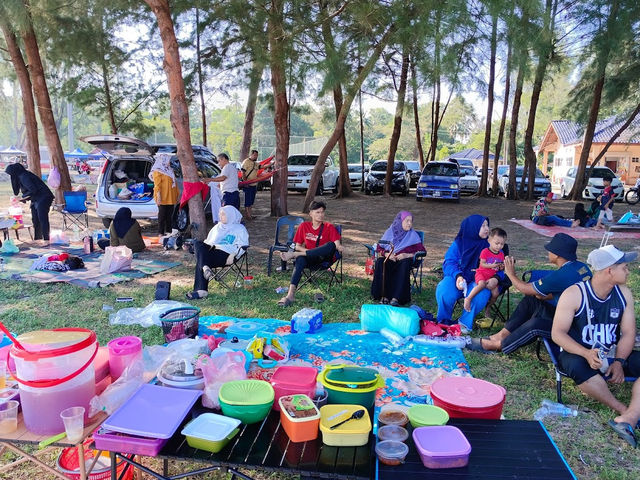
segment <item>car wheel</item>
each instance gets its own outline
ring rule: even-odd
[[[365,193],[365,195],[370,195],[371,193],[369,189],[365,187],[364,191]]]
[[[422,202],[423,200],[423,198],[421,197],[416,196],[416,201],[418,202]]]
[[[112,219],[110,218],[105,218],[107,217],[103,218],[102,217],[102,222],[104,227],[107,228],[109,228],[112,221]]]
[[[189,216],[187,208],[177,208],[174,217],[174,227],[183,233],[189,225]]]

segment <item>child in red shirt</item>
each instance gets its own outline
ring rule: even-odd
[[[469,292],[464,301],[464,309],[470,312],[471,301],[476,294],[485,288],[491,290],[491,297],[485,309],[486,315],[490,311],[490,307],[495,301],[499,294],[499,279],[497,276],[497,272],[504,269],[504,254],[503,250],[507,236],[506,232],[500,228],[492,229],[488,238],[489,243],[489,247],[481,251],[480,258],[480,264],[476,271],[475,278],[476,286]]]

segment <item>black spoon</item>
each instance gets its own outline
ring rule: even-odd
[[[330,427],[330,431],[345,423],[353,419],[359,419],[363,417],[365,413],[364,409],[360,410],[358,410],[353,413],[350,417]]]

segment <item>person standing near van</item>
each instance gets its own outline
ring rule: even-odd
[[[258,150],[252,150],[250,156],[243,161],[241,167],[243,177],[243,181],[249,181],[257,179],[258,175],[258,167],[257,163],[258,155]],[[252,207],[255,202],[255,198],[257,190],[257,185],[255,183],[244,186],[243,189],[245,196],[245,217],[250,220],[254,218],[252,215]]]
[[[154,199],[158,207],[158,235],[162,236],[172,231],[172,224],[174,207],[177,202],[179,192],[173,169],[170,164],[172,154],[160,153],[155,156],[156,159],[149,174],[149,178],[154,182]]]
[[[218,162],[222,169],[219,175],[213,178],[207,179],[208,182],[220,182],[220,188],[223,195],[222,202],[222,206],[231,205],[240,211],[240,202],[238,186],[238,170],[234,165],[230,163],[230,159],[226,153],[220,153],[218,156]]]

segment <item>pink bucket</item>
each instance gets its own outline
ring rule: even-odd
[[[130,365],[136,360],[142,358],[142,340],[136,336],[127,336],[114,339],[108,342],[107,346],[109,351],[109,365],[112,382],[121,376],[126,367]]]

